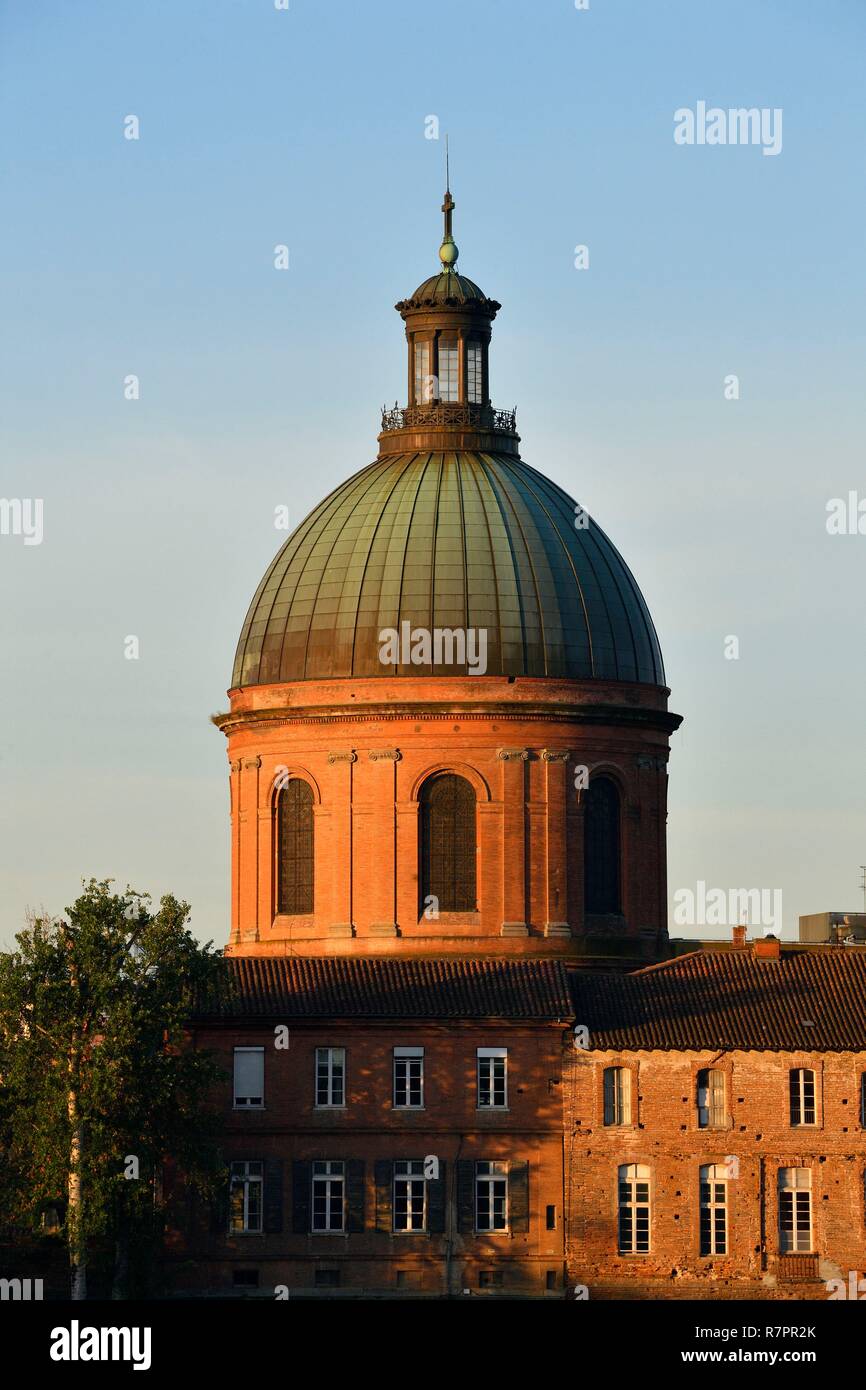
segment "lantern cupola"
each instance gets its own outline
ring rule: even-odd
[[[450,188],[446,188],[442,209],[444,221],[442,241],[438,252],[440,271],[423,282],[412,295],[395,306],[404,321],[408,348],[407,405],[383,411],[380,438],[380,456],[426,449],[492,449],[517,454],[516,412],[496,410],[491,404],[489,380],[489,349],[493,321],[501,305],[485,295],[478,285],[456,270],[459,252],[453,236],[452,218],[455,205]]]

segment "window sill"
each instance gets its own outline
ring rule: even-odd
[[[232,1108],[233,1113],[263,1113],[266,1111],[267,1107],[263,1105],[257,1106],[247,1106],[234,1104]]]

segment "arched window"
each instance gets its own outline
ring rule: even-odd
[[[314,900],[314,858],[313,795],[310,786],[300,779],[291,779],[279,793],[276,810],[277,828],[277,911],[282,914],[297,915],[312,913]]]
[[[618,789],[611,779],[602,775],[590,778],[585,797],[584,841],[585,913],[616,913],[621,911],[620,870],[620,799]]]
[[[476,816],[475,794],[470,782],[451,773],[432,777],[422,788],[420,808],[421,862],[421,911],[429,906],[428,899],[436,898],[435,907],[440,911],[474,912],[476,905]]]

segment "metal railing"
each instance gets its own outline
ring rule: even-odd
[[[381,409],[381,431],[442,426],[469,426],[499,432],[516,433],[516,409],[511,411],[497,410],[491,406],[480,404],[436,401],[428,404]]]

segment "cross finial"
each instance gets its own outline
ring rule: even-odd
[[[449,271],[455,267],[459,252],[452,235],[452,213],[455,205],[450,190],[450,168],[448,138],[446,134],[446,189],[442,209],[444,216],[444,230],[443,239],[439,252],[439,257],[444,271]]]

